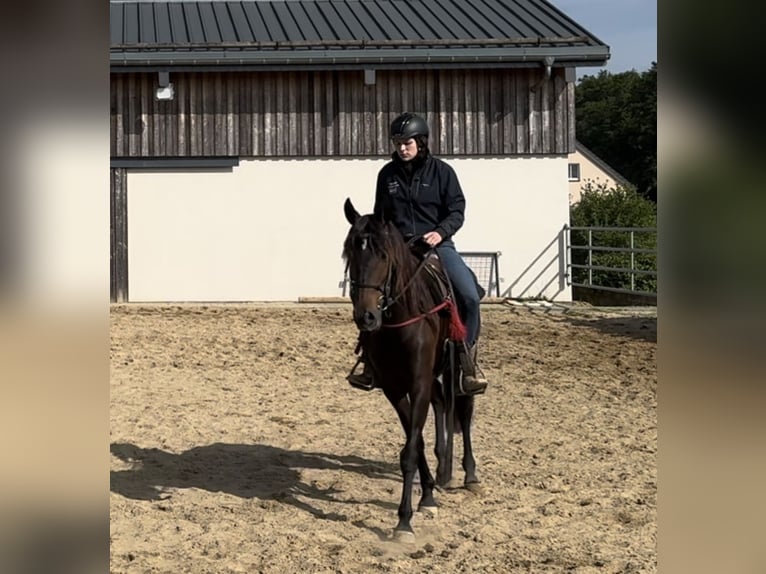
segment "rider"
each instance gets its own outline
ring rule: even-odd
[[[395,149],[391,160],[378,172],[374,210],[375,215],[393,223],[408,241],[418,236],[436,251],[454,289],[457,304],[465,324],[467,334],[463,344],[457,345],[463,376],[462,391],[467,394],[481,393],[486,389],[488,382],[476,367],[474,347],[478,336],[480,323],[480,295],[475,276],[456,250],[452,237],[461,227],[464,221],[465,198],[456,174],[448,164],[432,155],[428,147],[429,128],[423,117],[407,112],[397,117],[390,126],[390,137]],[[366,363],[362,374],[355,374],[353,369],[346,379],[354,386],[368,390],[375,388],[370,369]]]

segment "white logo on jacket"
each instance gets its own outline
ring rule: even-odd
[[[398,181],[394,180],[390,180],[387,182],[388,192],[390,195],[397,194],[399,190],[400,186]]]

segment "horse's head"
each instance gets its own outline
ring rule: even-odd
[[[343,257],[347,261],[354,320],[361,331],[374,331],[382,327],[382,312],[389,306],[391,299],[393,264],[392,237],[393,227],[369,215],[361,216],[348,198],[344,205],[344,212],[351,226],[344,243]]]

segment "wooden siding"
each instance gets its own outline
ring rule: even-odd
[[[461,70],[377,71],[375,85],[365,85],[363,71],[170,73],[176,94],[174,101],[157,101],[153,95],[157,85],[157,74],[111,74],[111,157],[198,157],[202,156],[291,157],[376,156],[389,155],[388,124],[400,111],[413,111],[425,116],[431,127],[431,150],[437,154],[451,156],[559,155],[574,152],[574,84],[565,82],[565,69],[554,69],[550,80],[544,77],[542,69],[528,68],[507,70]]]
[[[121,168],[111,168],[110,179],[110,296],[111,302],[128,302],[128,278],[127,231],[127,183],[126,170]]]

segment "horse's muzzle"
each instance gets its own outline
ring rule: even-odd
[[[382,325],[382,313],[378,308],[373,310],[363,310],[354,313],[354,320],[360,331],[364,331],[369,332],[378,330]]]

